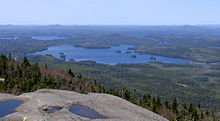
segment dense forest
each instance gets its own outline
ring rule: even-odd
[[[29,92],[34,91],[41,88],[46,88],[59,89],[75,91],[83,93],[92,92],[90,91],[98,92],[98,88],[93,86],[93,85],[80,75],[74,75],[71,71],[70,69],[68,73],[67,73],[61,70],[50,68],[46,66],[39,66],[38,63],[33,64],[30,64],[26,57],[24,59],[22,63],[20,63],[10,58],[10,55],[8,59],[5,55],[1,55],[0,60],[0,77],[5,80],[0,82],[0,92],[4,93],[21,94],[25,92]]]
[[[166,101],[162,101],[159,95],[155,96],[150,94],[151,93],[146,94],[141,97],[137,98],[135,89],[131,91],[124,85],[121,91],[117,91],[114,87],[110,87],[106,91],[105,87],[99,84],[94,80],[93,82],[89,82],[87,79],[83,78],[81,74],[79,75],[75,75],[70,68],[67,72],[47,67],[47,65],[41,66],[37,63],[31,65],[25,56],[22,63],[18,62],[11,58],[11,54],[7,57],[6,55],[0,55],[0,75],[1,79],[0,84],[0,92],[4,93],[21,94],[27,92],[31,92],[43,88],[57,89],[68,90],[76,91],[82,93],[94,92],[99,93],[105,93],[114,95],[120,97],[144,108],[148,109],[165,117],[170,120],[177,120],[181,121],[188,120],[195,120],[193,121],[202,120],[206,121],[209,120],[217,120],[214,111],[210,113],[207,109],[205,113],[200,109],[201,107],[199,103],[196,107],[192,103],[188,104],[190,105],[184,104],[179,105],[175,96],[172,102]]]

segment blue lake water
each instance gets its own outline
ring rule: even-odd
[[[60,111],[60,109],[54,108],[50,109],[47,110],[48,114],[51,114],[57,111]]]
[[[52,36],[48,36],[50,35],[46,36],[47,35],[43,36],[44,35],[40,36],[32,36],[32,39],[41,40],[50,40],[63,39],[69,38],[70,37],[66,37]]]
[[[0,118],[15,112],[15,107],[16,109],[19,105],[23,104],[23,101],[22,100],[8,100],[4,101],[0,101]]]
[[[157,45],[158,46],[167,45],[169,43],[165,42],[157,42],[156,46]]]
[[[71,110],[70,108],[70,112],[74,113],[75,114],[80,116],[85,117],[92,119],[106,119],[104,118],[106,117],[102,116],[93,110],[87,107],[79,105],[74,105],[76,104],[72,105]]]
[[[153,62],[157,61],[167,63],[187,63],[192,61],[188,59],[176,58],[161,56],[149,54],[140,54],[133,51],[135,50],[130,50],[127,48],[132,48],[135,46],[133,45],[121,45],[119,46],[112,46],[111,48],[101,49],[95,49],[79,47],[69,46],[52,46],[47,48],[49,49],[46,50],[34,53],[30,53],[36,55],[45,55],[49,54],[52,55],[57,58],[61,59],[60,54],[60,53],[64,53],[66,60],[74,59],[76,61],[88,61],[86,60],[92,61],[96,61],[97,63],[101,63],[113,65],[120,63],[140,63]],[[135,55],[137,56],[133,58],[130,56]],[[151,58],[151,57],[155,57],[157,59],[156,60]],[[121,52],[122,53],[117,52],[119,49]],[[130,51],[129,53],[127,52]]]
[[[0,40],[15,40],[19,39],[19,37],[0,37]]]

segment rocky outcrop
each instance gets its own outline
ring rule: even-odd
[[[46,89],[42,89],[32,93],[25,93],[19,96],[16,96],[4,94],[0,94],[0,100],[17,99],[24,100],[24,104],[20,105],[16,110],[17,112],[4,117],[0,120],[6,121],[10,120],[11,121],[22,121],[26,116],[28,121],[86,121],[93,120],[83,117],[81,117],[70,112],[71,104],[77,104],[88,107],[94,110],[107,119],[92,119],[95,121],[103,121],[101,120],[108,121],[166,121],[168,120],[150,111],[141,107],[135,105],[129,102],[118,97],[106,94],[88,93],[90,94],[81,94],[74,92],[70,91],[52,90]],[[52,107],[58,107],[62,109],[49,115],[45,110]]]

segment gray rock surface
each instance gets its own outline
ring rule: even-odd
[[[26,116],[28,121],[88,121],[93,120],[83,117],[81,117],[70,112],[71,104],[77,104],[82,105],[90,108],[94,110],[107,119],[92,119],[95,121],[168,121],[168,120],[152,112],[141,107],[135,105],[129,102],[118,97],[106,94],[98,94],[94,93],[84,94],[80,94],[76,92],[70,91],[66,91],[46,89],[42,89],[32,93],[25,93],[19,96],[15,96],[6,94],[0,94],[0,100],[17,99],[24,100],[24,104],[20,105],[16,110],[17,112],[6,116],[0,119],[0,120],[5,121],[22,121]],[[59,111],[55,112],[51,114],[49,114],[44,110],[52,107],[58,107],[63,108]]]

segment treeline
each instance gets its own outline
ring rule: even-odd
[[[135,104],[142,107],[152,111],[172,121],[212,121],[219,120],[215,115],[215,113],[213,112],[209,112],[207,109],[204,113],[201,109],[200,110],[201,106],[199,102],[197,106],[194,106],[191,102],[189,105],[185,104],[178,104],[176,97],[174,97],[172,102],[167,101],[167,100],[163,102],[162,101],[161,97],[159,95],[155,96],[150,94],[151,93],[146,94],[142,97],[141,98],[137,98],[135,95],[135,89],[131,91],[127,87],[123,86],[123,88],[120,92],[116,91],[114,87],[112,87],[104,93],[112,94],[113,95],[118,96]]]
[[[64,90],[76,91],[81,93],[85,93],[93,91],[98,93],[98,87],[94,87],[92,83],[88,81],[80,75],[74,75],[73,73],[69,72],[69,74],[63,70],[59,70],[47,67],[45,64],[45,66],[41,66],[40,67],[38,63],[32,64],[31,65],[25,56],[24,59],[22,63],[20,63],[12,59],[10,55],[8,57],[5,55],[1,55],[0,58],[0,76],[3,80],[0,81],[0,92],[4,93],[21,94],[25,92],[31,92],[41,88],[61,89]]]
[[[38,63],[30,64],[25,56],[22,63],[20,63],[12,59],[11,60],[11,55],[7,56],[2,54],[0,57],[0,78],[4,79],[0,81],[0,92],[3,93],[21,94],[25,92],[31,92],[43,88],[57,89],[75,91],[82,93],[94,92],[97,93],[105,93],[117,96],[122,98],[137,105],[152,111],[170,120],[175,120],[182,121],[189,120],[198,121],[217,120],[213,111],[211,114],[208,110],[204,112],[200,110],[200,103],[196,108],[191,102],[189,105],[183,104],[178,104],[177,99],[174,97],[173,101],[171,102],[168,101],[162,102],[160,96],[154,96],[150,94],[147,94],[139,98],[136,95],[136,90],[131,90],[124,86],[121,91],[116,91],[115,87],[110,87],[107,91],[103,85],[97,83],[95,79],[94,82],[89,82],[87,79],[83,78],[81,74],[77,75],[74,74],[70,68],[67,72],[47,67],[47,65],[43,66],[38,65]]]

